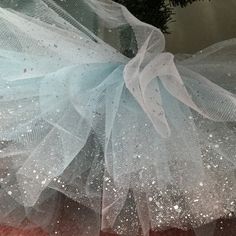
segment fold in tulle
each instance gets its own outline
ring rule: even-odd
[[[0,8],[0,123],[0,156],[1,160],[0,177],[1,184],[0,197],[2,205],[0,218],[2,223],[9,223],[8,216],[17,211],[17,218],[13,224],[28,218],[35,223],[47,228],[55,217],[59,191],[88,208],[96,225],[91,224],[84,232],[91,235],[97,235],[100,230],[112,229],[122,235],[135,235],[141,230],[145,235],[151,230],[173,227],[183,228],[196,227],[225,216],[230,216],[235,210],[235,129],[236,111],[235,82],[236,40],[222,42],[184,60],[175,60],[172,54],[163,52],[165,44],[164,37],[159,30],[135,19],[125,8],[118,4],[92,0],[84,2],[105,30],[112,30],[118,42],[115,49],[104,42],[96,31],[85,29],[77,19],[65,12],[52,1],[32,1],[24,7],[14,10]],[[134,39],[129,46],[137,55],[131,59],[121,54],[126,50],[120,46],[124,40],[119,33],[128,28]],[[42,220],[41,214],[47,212],[46,220]]]

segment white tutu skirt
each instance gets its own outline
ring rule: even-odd
[[[0,223],[15,225],[27,220],[45,228],[50,228],[57,215],[58,197],[60,192],[86,208],[75,209],[84,228],[79,234],[97,236],[101,230],[112,230],[121,235],[134,236],[141,232],[148,235],[148,231],[176,227],[183,229],[201,226],[219,218],[233,216],[235,209],[236,188],[235,184],[236,144],[236,39],[222,42],[204,50],[195,55],[175,58],[169,53],[164,52],[164,37],[158,29],[137,20],[123,7],[115,3],[92,0],[85,1],[91,15],[119,42],[115,49],[98,37],[99,33],[85,28],[75,19],[50,0],[32,0],[13,9],[0,8],[0,187]],[[127,49],[122,48],[125,39],[120,32],[129,30],[131,37]],[[130,50],[136,55],[131,59],[122,54],[126,49]]]

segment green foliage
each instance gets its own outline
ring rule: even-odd
[[[200,1],[198,0],[170,0],[171,4],[175,5],[173,6],[178,6],[179,5],[183,7],[187,6],[187,5],[197,1]]]
[[[167,26],[167,22],[171,21],[172,9],[170,4],[167,4],[165,0],[113,0],[127,7],[132,14],[142,21],[153,25],[161,29],[163,30],[161,31],[167,32],[168,27]]]
[[[153,25],[161,29],[164,33],[168,33],[168,24],[172,19],[172,15],[174,14],[173,9],[174,6],[178,6],[185,7],[189,4],[199,0],[144,0],[112,0],[119,3],[127,7],[132,14],[142,21]]]

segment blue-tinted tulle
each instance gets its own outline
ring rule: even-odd
[[[85,226],[75,233],[83,235],[99,235],[100,230],[112,229],[122,235],[133,236],[141,231],[147,235],[149,230],[162,229],[173,227],[183,228],[200,226],[218,218],[232,215],[235,210],[235,141],[236,99],[235,95],[236,81],[236,40],[231,40],[220,43],[184,60],[173,60],[173,55],[162,52],[164,45],[164,38],[160,31],[137,20],[123,6],[92,0],[86,1],[91,11],[101,21],[101,25],[117,40],[117,49],[113,48],[89,31],[74,24],[75,20],[49,0],[41,1],[31,1],[24,9],[10,10],[0,8],[0,162],[0,223],[9,224],[19,224],[27,218],[35,224],[40,225],[49,230],[56,218],[60,192],[83,206],[80,212],[73,213],[80,224]],[[124,39],[118,34],[126,24],[132,26],[139,53],[132,59],[123,56],[119,47]]]

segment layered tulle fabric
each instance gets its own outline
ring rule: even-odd
[[[33,0],[19,3],[12,8],[0,8],[0,174],[1,180],[0,199],[0,223],[18,224],[27,218],[35,224],[49,229],[55,217],[58,204],[58,191],[84,206],[78,217],[84,226],[80,235],[99,235],[100,230],[112,230],[122,235],[134,236],[141,232],[147,235],[150,229],[154,230],[172,227],[184,228],[200,226],[216,219],[234,214],[236,191],[235,187],[236,135],[236,40],[225,41],[206,49],[195,55],[176,58],[171,54],[164,52],[165,44],[164,37],[158,29],[137,20],[121,5],[108,1],[87,0],[80,3],[87,7],[86,13],[75,0],[76,15],[67,13],[50,0]],[[88,13],[98,26],[87,29],[80,22],[80,16]]]

